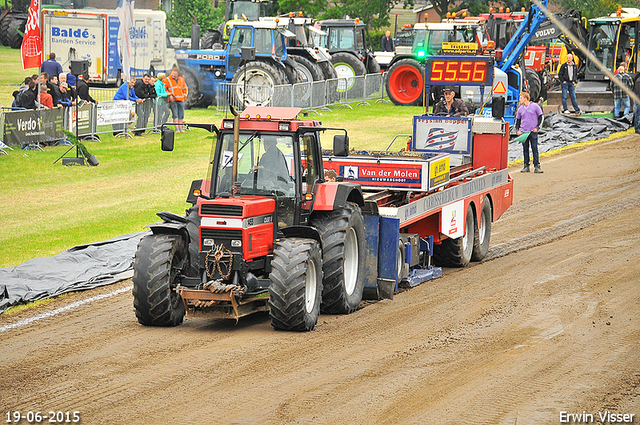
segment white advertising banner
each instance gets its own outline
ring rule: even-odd
[[[126,123],[131,121],[135,112],[134,103],[130,101],[122,100],[118,100],[114,101],[106,101],[100,102],[97,106],[97,125],[104,125]]]

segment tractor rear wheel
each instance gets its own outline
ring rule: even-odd
[[[296,56],[294,59],[296,63],[295,69],[298,75],[298,81],[303,82],[311,83],[317,81],[322,81],[324,77],[323,73],[318,64],[304,57],[300,56]]]
[[[319,212],[312,220],[313,225],[318,229],[323,243],[323,259],[324,285],[321,310],[326,313],[333,314],[349,314],[357,309],[362,298],[364,288],[365,244],[364,224],[362,214],[359,206],[350,202],[345,207],[329,212]]]
[[[339,100],[339,95],[337,91],[338,85],[338,76],[336,70],[331,62],[327,61],[319,62],[319,66],[323,73],[326,84],[326,104],[332,104]]]
[[[343,52],[339,52],[332,55],[331,61],[335,68],[339,79],[337,88],[339,92],[347,92],[349,98],[363,97],[364,80],[363,76],[367,73],[367,69],[363,63],[353,54]]]
[[[275,65],[264,61],[251,61],[239,68],[235,73],[232,82],[236,86],[233,90],[234,104],[243,105],[243,99],[246,106],[266,106],[271,102],[274,95],[275,86],[289,83],[283,79],[283,73],[277,69]],[[244,91],[244,85],[246,79],[247,90],[246,97]]]
[[[10,47],[14,49],[20,49],[22,45],[23,37],[26,25],[26,18],[20,18],[14,17],[10,22],[7,31],[7,40]]]
[[[203,101],[204,97],[200,90],[198,79],[196,73],[190,69],[183,67],[185,83],[188,89],[187,96],[185,100],[185,108],[189,109],[197,107],[208,107],[208,104],[205,105]]]
[[[392,65],[386,74],[386,87],[387,93],[390,99],[395,105],[410,106],[419,106],[423,104],[422,100],[424,87],[423,68],[420,63],[412,59],[402,59]]]
[[[134,306],[139,323],[148,326],[175,326],[182,323],[185,313],[185,308],[180,296],[175,289],[179,283],[179,278],[186,254],[183,238],[173,235],[156,235],[152,234],[142,238],[138,246],[134,261],[133,292]]]
[[[489,249],[492,220],[492,210],[491,203],[488,197],[486,195],[483,200],[482,209],[480,215],[480,225],[475,227],[473,247],[472,261],[481,261],[486,255]]]
[[[12,18],[11,14],[6,14],[0,21],[0,43],[5,46],[9,46],[9,43],[7,35],[8,35],[8,31],[9,25],[13,18]]]
[[[271,281],[269,302],[271,323],[275,329],[295,331],[309,331],[314,329],[318,319],[322,297],[322,260],[320,244],[316,240],[299,238],[290,238],[276,241],[273,253],[274,257],[271,263],[272,270],[269,276]]]
[[[465,267],[470,263],[472,255],[475,230],[473,207],[470,203],[466,211],[465,223],[465,231],[463,236],[453,239],[444,239],[440,245],[434,245],[434,263],[439,266],[460,267]]]

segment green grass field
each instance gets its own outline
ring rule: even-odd
[[[145,225],[158,221],[155,212],[163,210],[181,213],[189,206],[185,201],[192,180],[205,178],[213,137],[202,130],[193,130],[187,133],[176,135],[176,149],[172,152],[161,152],[159,135],[147,135],[130,139],[114,138],[110,133],[101,136],[101,142],[85,142],[86,147],[101,161],[98,167],[64,166],[60,162],[54,163],[68,148],[64,146],[46,147],[43,152],[35,150],[24,151],[16,147],[0,157],[0,267],[13,266],[35,257],[54,255],[72,246],[108,239],[123,234],[142,231]],[[412,133],[412,116],[422,113],[421,108],[396,107],[391,104],[371,102],[371,106],[355,106],[351,109],[337,109],[317,115],[311,112],[308,118],[318,120],[327,126],[348,129],[352,147],[360,149],[384,149],[396,134]],[[11,94],[21,80],[37,70],[22,70],[19,50],[0,47],[4,71],[0,75],[0,106],[11,105]],[[212,108],[187,111],[186,121],[220,124],[222,117]],[[403,144],[399,140],[397,149]]]

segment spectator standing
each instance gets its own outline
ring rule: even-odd
[[[61,96],[59,101],[59,105],[63,106],[68,107],[75,105],[73,93],[66,82],[62,82],[59,86]]]
[[[165,87],[166,73],[159,73],[157,77],[158,77],[154,84],[154,86],[156,93],[156,105],[155,120],[156,128],[159,128],[162,124],[166,123],[170,113],[168,101],[167,94]]]
[[[47,87],[47,93],[52,96],[53,104],[57,104],[59,100],[59,91],[55,85],[49,80],[49,74],[43,71],[40,76],[40,85]]]
[[[468,109],[464,102],[460,98],[455,98],[455,93],[454,88],[450,86],[446,86],[444,89],[444,99],[439,101],[434,108],[433,113],[436,114],[459,117],[468,115]]]
[[[562,92],[561,99],[562,99],[563,113],[569,113],[567,105],[567,94],[570,95],[572,104],[574,108],[575,113],[581,113],[578,104],[575,91],[575,85],[577,82],[577,66],[573,60],[573,54],[567,54],[567,61],[561,65],[558,75],[561,85]]]
[[[67,82],[70,86],[71,87],[77,87],[77,80],[75,75],[70,72],[69,72],[66,74],[67,78]],[[69,69],[71,69],[71,66],[69,66]]]
[[[393,39],[390,37],[391,33],[388,29],[385,34],[385,35],[382,36],[381,41],[381,45],[382,51],[389,52],[393,52],[394,48]]]
[[[54,99],[54,107],[58,106],[60,102],[61,94],[59,83],[57,75],[50,75],[49,81],[51,89],[50,94],[52,95],[52,99]]]
[[[516,133],[519,137],[524,132],[530,132],[523,144],[524,167],[520,172],[530,172],[529,166],[530,162],[529,149],[529,145],[533,154],[534,173],[543,173],[540,167],[538,148],[538,131],[542,124],[543,117],[543,113],[539,105],[534,102],[530,102],[530,94],[523,91],[520,95],[520,101],[521,105],[518,109],[516,115]]]
[[[89,84],[88,86],[89,76],[87,72],[78,78],[77,85],[77,95],[80,99],[86,101],[84,102],[99,103],[93,99],[90,95],[89,90]]]
[[[173,122],[177,124],[184,123],[184,102],[186,99],[188,91],[184,78],[179,73],[179,68],[173,67],[170,74],[165,81],[165,87],[168,97],[169,104],[172,114]],[[182,132],[184,131],[181,125],[176,125],[176,132]]]
[[[131,77],[128,83],[123,83],[119,88],[114,96],[113,100],[128,100],[134,102],[138,104],[142,103],[142,99],[139,99],[136,94],[134,87],[136,83],[135,77]],[[113,135],[115,136],[124,132],[127,124],[113,124]]]
[[[56,60],[56,54],[52,52],[49,55],[49,59],[43,62],[41,68],[41,72],[46,72],[49,76],[58,75],[63,72],[61,64]]]
[[[41,84],[40,89],[40,102],[39,100],[40,105],[44,107],[46,109],[51,109],[54,107],[52,95],[47,92],[47,87]]]
[[[32,80],[32,78],[30,77],[25,77],[25,78],[22,84],[19,88],[19,89],[13,92],[12,94],[14,98],[14,100],[12,103],[12,107],[22,107],[18,105],[20,102],[21,98],[25,91],[29,89],[29,84]]]
[[[74,89],[72,84],[70,83],[69,83],[67,75],[64,72],[59,74],[59,86],[60,86],[64,83],[68,84],[67,85],[66,89],[72,99],[75,99],[76,95],[75,89]]]
[[[139,136],[144,134],[153,105],[153,97],[155,97],[155,90],[149,82],[150,78],[149,74],[145,73],[143,77],[135,82],[134,89],[137,98],[142,100],[142,102],[136,104],[136,110],[137,120],[136,129],[134,135]]]
[[[620,118],[620,113],[621,105],[624,104],[624,116],[630,113],[630,96],[623,90],[622,85],[632,90],[634,89],[633,81],[630,75],[626,72],[626,68],[621,64],[618,68],[617,73],[612,81],[611,85],[614,101],[614,110],[613,112],[614,118]]]
[[[36,95],[37,83],[33,80],[27,76],[28,82],[25,78],[26,87],[16,98],[16,106],[22,108],[31,109],[36,110]]]

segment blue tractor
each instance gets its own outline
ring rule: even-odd
[[[267,106],[277,94],[275,87],[284,84],[295,84],[299,79],[294,59],[287,52],[285,37],[291,37],[295,35],[275,22],[254,21],[256,22],[230,22],[231,28],[228,42],[224,49],[190,50],[178,50],[175,55],[183,73],[189,90],[186,102],[186,108],[205,107],[224,99],[220,96],[232,96],[230,100],[236,104],[243,104],[247,106]],[[229,94],[221,89],[220,83],[232,83],[233,90]]]

